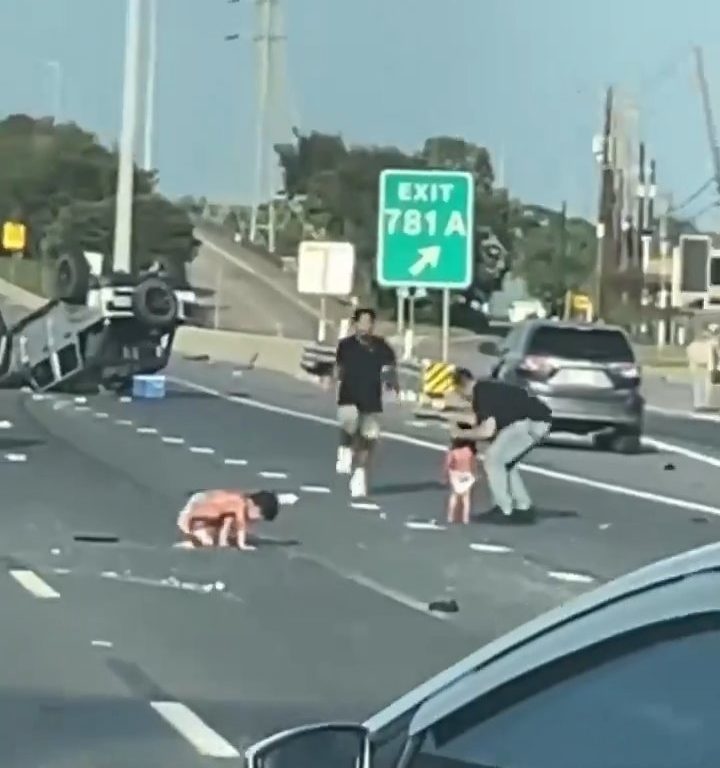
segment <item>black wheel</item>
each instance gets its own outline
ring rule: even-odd
[[[137,320],[145,325],[155,328],[165,328],[173,326],[177,320],[179,312],[178,300],[174,292],[165,281],[157,277],[148,277],[139,284],[135,289],[132,300],[134,313]]]
[[[612,433],[606,432],[602,432],[592,436],[592,443],[595,448],[602,451],[609,451],[613,450],[613,440],[616,436]]]
[[[90,267],[84,255],[80,252],[61,254],[57,259],[55,267],[55,298],[68,303],[81,305],[86,303],[90,282]]]
[[[640,433],[630,432],[620,432],[612,436],[611,443],[611,451],[627,455],[631,455],[639,453],[641,449],[641,438]]]

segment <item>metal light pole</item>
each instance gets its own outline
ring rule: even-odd
[[[257,0],[261,16],[261,32],[257,39],[260,46],[260,64],[258,82],[258,109],[256,129],[256,149],[255,192],[251,215],[250,234],[250,242],[255,242],[257,230],[258,209],[262,202],[263,195],[266,191],[267,156],[268,152],[266,135],[270,88],[270,78],[272,34],[272,6],[273,0]]]
[[[148,171],[152,170],[153,143],[155,87],[157,63],[157,32],[158,0],[148,0],[149,7],[148,42],[148,56],[145,103],[144,147],[143,168]]]
[[[137,98],[140,50],[141,0],[127,0],[127,13],[121,136],[120,136],[113,262],[114,271],[131,273],[132,214],[133,198],[135,138],[137,125]]]
[[[62,103],[62,66],[58,60],[49,60],[45,62],[51,74],[52,80],[51,84],[52,114],[57,124],[61,119]]]

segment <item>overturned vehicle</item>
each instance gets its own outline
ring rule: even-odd
[[[84,252],[59,256],[55,266],[53,299],[16,322],[8,325],[0,315],[0,388],[30,387],[36,391],[85,391],[100,388],[123,391],[131,387],[133,375],[155,373],[167,366],[177,328],[187,319],[187,305],[194,300],[191,291],[175,290],[160,272],[149,271],[136,276],[118,273],[105,277],[94,276]]]

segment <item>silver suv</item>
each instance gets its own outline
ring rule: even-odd
[[[525,387],[549,407],[553,417],[553,431],[593,436],[596,447],[627,453],[636,452],[639,448],[643,425],[644,400],[640,392],[641,374],[633,349],[625,332],[619,327],[591,324],[568,323],[549,320],[533,320],[517,325],[499,345],[487,342],[480,345],[480,351],[499,357],[491,373],[494,378]]]

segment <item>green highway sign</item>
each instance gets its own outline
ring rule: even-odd
[[[439,170],[396,170],[387,169],[380,174],[377,251],[377,282],[384,287],[414,287],[452,289],[465,289],[471,284],[473,276],[474,182],[472,174],[464,172]]]

